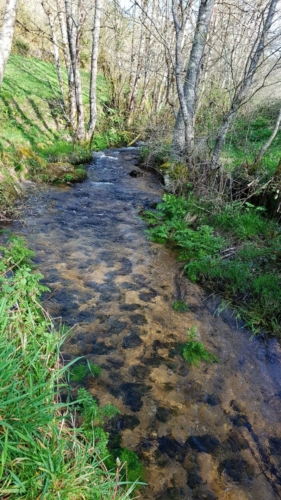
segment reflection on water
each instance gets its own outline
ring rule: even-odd
[[[85,379],[86,388],[104,404],[111,402],[119,408],[123,415],[114,418],[113,431],[122,436],[122,445],[138,453],[145,467],[148,486],[141,494],[142,499],[251,500],[272,500],[281,497],[281,436],[280,413],[281,409],[280,348],[275,340],[265,345],[255,340],[249,343],[249,335],[236,329],[234,320],[226,314],[218,319],[214,314],[217,304],[208,299],[200,289],[183,278],[180,266],[171,251],[148,241],[144,233],[145,225],[138,217],[140,208],[148,208],[161,198],[161,186],[151,173],[138,174],[136,164],[139,152],[134,148],[113,150],[97,154],[88,171],[88,180],[71,188],[54,188],[33,196],[32,209],[27,210],[24,225],[14,224],[12,230],[25,236],[29,246],[36,251],[36,262],[52,291],[45,303],[53,317],[58,317],[73,329],[71,338],[64,346],[63,357],[67,360],[83,355],[91,362],[103,366],[102,375],[97,379],[90,377]],[[190,367],[178,353],[178,345],[186,340],[187,327],[197,325],[201,342],[221,360],[219,364],[202,364]],[[185,299],[191,310],[181,314],[171,308],[176,299]]]

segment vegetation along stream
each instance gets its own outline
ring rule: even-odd
[[[63,356],[66,361],[81,356],[103,369],[99,377],[85,376],[84,385],[102,404],[113,403],[121,412],[112,422],[111,441],[121,439],[122,445],[137,453],[145,468],[144,478],[148,485],[139,494],[141,499],[270,500],[281,498],[281,380],[280,376],[281,350],[276,339],[265,343],[251,338],[247,332],[237,329],[235,320],[225,312],[220,317],[215,314],[218,304],[215,298],[208,298],[201,289],[182,276],[181,267],[170,250],[160,245],[149,242],[144,232],[146,225],[138,216],[141,209],[150,207],[161,199],[162,187],[152,173],[141,171],[136,165],[139,153],[137,147],[96,153],[88,171],[87,180],[72,187],[52,187],[34,195],[22,222],[14,223],[9,229],[26,238],[28,246],[36,251],[36,262],[51,290],[44,303],[50,314],[72,329],[72,335],[64,345]],[[219,359],[218,363],[189,365],[181,355],[179,346],[185,342],[188,329],[196,326],[200,342]],[[176,300],[183,300],[190,308],[185,312],[175,311],[172,306]]]

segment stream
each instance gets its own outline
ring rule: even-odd
[[[80,355],[103,368],[99,378],[88,376],[85,381],[86,389],[103,404],[112,403],[122,412],[112,422],[112,432],[122,438],[122,445],[137,453],[143,463],[147,485],[139,494],[141,500],[247,500],[274,500],[281,497],[281,348],[276,340],[265,342],[251,338],[249,333],[237,327],[234,316],[225,310],[219,317],[216,312],[220,301],[183,277],[182,267],[171,250],[149,241],[145,233],[146,224],[139,216],[140,210],[152,207],[162,198],[163,188],[154,173],[138,169],[138,148],[122,148],[96,153],[88,169],[88,178],[83,183],[64,187],[49,187],[32,193],[21,222],[14,222],[8,229],[26,238],[27,245],[36,252],[35,262],[51,290],[43,304],[50,314],[72,329],[70,337],[64,345],[62,355],[66,362]],[[198,338],[206,348],[219,358],[219,363],[190,366],[179,353],[178,345],[186,341],[187,329],[197,325]],[[183,314],[173,310],[172,305],[178,299],[184,299],[191,309]]]

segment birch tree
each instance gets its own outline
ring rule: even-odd
[[[94,17],[92,46],[91,65],[90,90],[90,117],[88,127],[88,137],[91,143],[96,124],[97,114],[97,104],[96,87],[98,68],[99,37],[100,31],[101,18],[102,0],[96,0],[95,5]]]
[[[2,25],[0,32],[0,86],[1,86],[4,74],[5,69],[10,53],[12,45],[15,24],[17,11],[18,7],[18,0],[7,0]]]
[[[66,113],[67,109],[65,98],[61,66],[59,51],[59,47],[56,33],[55,24],[55,19],[53,11],[47,0],[42,0],[41,4],[45,13],[48,18],[52,43],[53,47],[53,52],[55,64],[59,85],[60,90],[62,99],[64,112]]]
[[[85,117],[82,94],[82,84],[80,70],[80,44],[86,15],[85,6],[83,0],[79,0],[75,14],[74,11],[73,2],[70,0],[65,0],[65,5],[66,21],[68,45],[70,57],[71,68],[73,76],[75,92],[75,97],[77,116],[77,123],[75,132],[75,136],[78,141],[83,141],[85,138]]]
[[[173,19],[176,35],[176,41],[175,54],[176,58],[175,67],[175,75],[180,108],[178,112],[174,130],[173,151],[176,154],[184,154],[188,156],[192,155],[194,147],[195,127],[195,115],[197,98],[202,65],[202,61],[211,19],[214,5],[214,0],[201,0],[197,20],[191,51],[184,81],[182,82],[181,74],[183,70],[182,55],[182,39],[184,27],[184,18],[179,19],[178,6],[183,12],[182,1],[178,4],[177,0],[172,0],[172,9]]]

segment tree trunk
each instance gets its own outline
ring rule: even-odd
[[[148,2],[147,0],[143,0],[141,7],[142,17],[140,36],[138,54],[137,64],[135,76],[130,97],[129,102],[128,117],[127,121],[130,126],[132,121],[136,105],[137,95],[142,74],[143,74],[144,67],[145,35],[145,22],[147,15],[147,10]]]
[[[68,113],[71,126],[74,132],[76,127],[76,105],[75,94],[74,77],[70,57],[68,43],[66,24],[65,18],[59,0],[57,0],[58,14],[58,18],[60,26],[62,41],[62,48],[65,64],[67,70],[68,82]]]
[[[254,76],[256,72],[260,58],[264,50],[265,40],[272,25],[276,10],[276,7],[278,0],[270,0],[268,11],[265,22],[262,27],[256,38],[247,61],[243,77],[233,98],[230,109],[225,116],[218,134],[215,143],[211,165],[211,168],[214,169],[218,167],[218,163],[222,148],[224,144],[227,132],[231,123],[236,115],[238,110],[244,102],[253,81]]]
[[[98,65],[99,36],[100,30],[101,16],[102,0],[96,0],[95,7],[94,19],[93,34],[92,49],[91,66],[90,94],[90,117],[88,127],[88,138],[91,142],[96,125],[97,111],[96,86]]]
[[[84,108],[83,106],[81,78],[79,66],[79,45],[81,33],[81,25],[79,19],[79,24],[80,32],[76,26],[74,31],[74,21],[72,15],[72,11],[71,6],[69,0],[65,0],[66,20],[68,43],[71,63],[74,79],[75,95],[77,115],[77,124],[75,134],[76,139],[79,141],[83,141],[85,138]]]
[[[11,51],[13,37],[17,11],[18,7],[18,0],[6,0],[6,6],[2,26],[0,33],[0,87],[2,84],[2,82],[6,65]]]
[[[180,154],[191,155],[194,148],[194,130],[195,112],[199,82],[201,73],[201,66],[209,28],[213,10],[214,0],[201,0],[198,15],[196,27],[184,83],[182,87],[181,76],[181,44],[182,30],[174,13],[176,8],[173,8],[173,14],[177,37],[176,46],[176,68],[175,68],[177,88],[180,105],[174,130],[173,148],[174,154]]]
[[[281,120],[281,108],[280,108],[275,124],[273,131],[269,138],[262,147],[259,151],[251,167],[251,173],[254,173],[255,170],[261,160],[262,157],[273,141],[279,129]]]
[[[60,61],[59,50],[58,45],[55,28],[55,24],[54,17],[52,13],[51,9],[46,0],[42,0],[41,4],[48,18],[49,22],[51,37],[53,45],[53,50],[54,58],[59,86],[62,98],[63,106],[65,114],[67,110],[65,99],[63,81]]]

